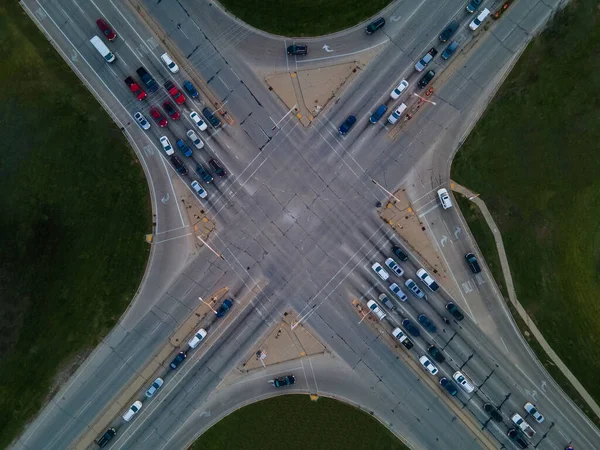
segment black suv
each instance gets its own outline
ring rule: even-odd
[[[446,308],[452,315],[456,320],[460,321],[464,319],[464,316],[460,311],[455,305],[454,303],[450,302],[446,304]]]
[[[502,422],[502,416],[495,406],[489,403],[485,403],[483,406],[484,410],[488,413],[493,420],[497,422]]]
[[[209,123],[215,128],[217,128],[221,126],[221,122],[219,118],[207,107],[205,107],[202,111],[203,114]]]
[[[526,449],[528,446],[528,444],[523,437],[519,431],[515,428],[511,428],[507,433],[507,436],[514,442],[522,449]]]
[[[408,319],[404,319],[402,322],[402,326],[412,335],[416,337],[420,337],[420,332],[418,328]]]
[[[100,439],[98,439],[97,443],[101,448],[105,447],[112,438],[116,435],[116,431],[115,428],[109,428]]]
[[[385,20],[382,16],[368,25],[365,30],[366,34],[372,34],[376,31],[383,27],[385,24]]]
[[[145,84],[149,91],[151,92],[155,92],[157,91],[159,86],[158,85],[152,76],[146,71],[144,67],[141,67],[136,70],[136,72]]]
[[[459,26],[458,22],[456,20],[452,20],[452,21],[442,32],[439,37],[440,41],[444,43],[447,42],[450,37],[455,33]]]
[[[307,55],[308,51],[307,50],[307,46],[305,45],[291,45],[287,47],[287,54],[290,55]]]
[[[441,363],[445,362],[445,358],[442,353],[439,349],[433,345],[429,345],[428,350],[429,354],[438,362]]]
[[[398,256],[399,259],[404,262],[408,260],[408,256],[406,254],[401,248],[397,246],[393,246],[392,249],[392,250],[396,256]]]
[[[187,175],[188,174],[188,170],[187,168],[177,156],[171,156],[171,161],[173,165],[179,174],[183,175]]]
[[[472,272],[476,274],[481,272],[481,269],[475,256],[473,253],[467,253],[465,256],[465,260],[466,260]]]
[[[435,72],[436,71],[430,70],[419,80],[418,85],[419,88],[423,88],[426,87],[433,78],[435,76]]]
[[[216,159],[210,159],[209,162],[210,167],[214,170],[217,175],[221,177],[225,177],[227,174],[225,170],[219,163]]]

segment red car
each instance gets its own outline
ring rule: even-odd
[[[163,108],[167,113],[173,120],[176,120],[180,118],[180,114],[173,106],[170,101],[167,101],[163,103]]]
[[[130,89],[136,96],[139,101],[144,100],[147,96],[147,95],[143,89],[135,82],[135,80],[130,77],[128,77],[124,80]]]
[[[106,38],[110,41],[114,41],[117,37],[117,35],[109,25],[102,19],[98,19],[96,22],[98,26],[103,33]]]
[[[167,126],[168,122],[162,115],[158,109],[158,108],[154,107],[150,109],[150,114],[158,125],[161,127],[163,127]]]
[[[185,98],[181,92],[175,86],[169,79],[168,81],[164,83],[164,87],[169,93],[178,105],[180,105],[184,103],[185,102]]]

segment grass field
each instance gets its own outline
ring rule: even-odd
[[[598,300],[600,280],[600,158],[598,153],[600,138],[600,60],[597,50],[600,46],[600,10],[596,0],[580,0],[569,4],[544,33],[531,43],[456,157],[452,169],[452,178],[480,194],[492,213],[502,233],[519,299],[553,348],[596,400],[600,402],[600,387],[594,380],[600,369],[600,304]]]
[[[147,186],[141,167],[119,130],[15,2],[3,2],[0,8],[0,47],[5,61],[0,72],[0,124],[3,147],[0,158],[0,232],[2,239],[0,250],[0,447],[5,448],[49,397],[59,372],[66,376],[77,356],[89,351],[111,329],[134,295],[143,274],[149,251],[143,235],[151,231],[151,212]]]
[[[219,2],[230,12],[238,18],[256,28],[278,35],[293,37],[318,36],[336,32],[353,26],[375,15],[392,1],[390,0],[375,0],[367,2],[358,0],[297,0],[292,2],[280,0],[223,0]]]
[[[224,418],[205,433],[191,446],[189,450],[301,450],[316,449],[339,450],[409,450],[394,435],[370,415],[346,404],[325,398],[313,401],[306,395],[287,395],[266,400],[247,406]]]

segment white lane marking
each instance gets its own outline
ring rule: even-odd
[[[296,65],[298,62],[302,63],[306,63],[316,61],[320,61],[335,58],[340,58],[345,56],[349,56],[361,53],[378,47],[389,42],[389,39],[370,47],[356,51],[337,55],[311,59],[302,59],[301,61],[297,61]]]

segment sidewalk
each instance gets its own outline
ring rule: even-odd
[[[550,346],[518,300],[516,295],[508,261],[504,247],[501,234],[492,216],[483,200],[475,193],[463,186],[451,180],[450,186],[452,190],[463,195],[478,207],[485,219],[487,224],[492,232],[494,237],[510,301],[535,338],[557,367],[575,388],[585,401],[598,417],[600,417],[600,408],[594,400],[567,367],[553,350]]]

